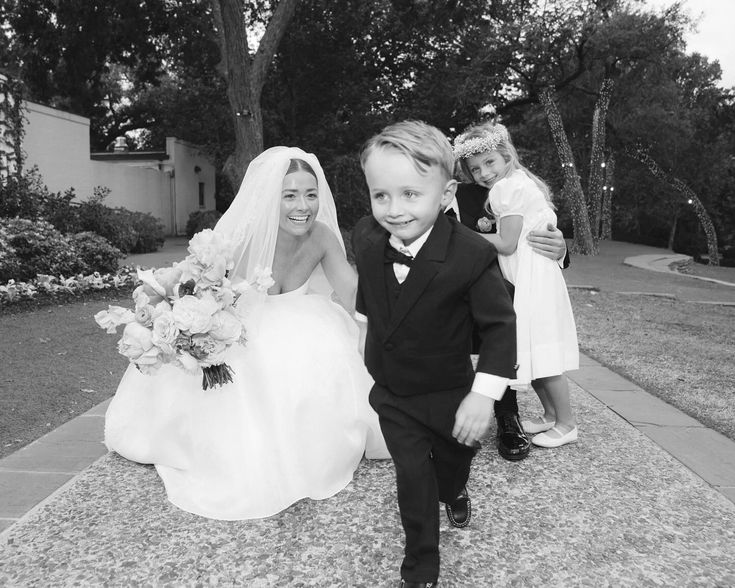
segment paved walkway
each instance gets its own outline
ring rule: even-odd
[[[443,586],[640,586],[735,586],[735,443],[663,402],[584,355],[581,369],[570,374],[572,400],[580,422],[580,442],[554,450],[534,449],[528,459],[516,464],[500,459],[490,438],[476,461],[470,486],[474,509],[473,525],[465,531],[442,525]],[[132,585],[389,586],[395,581],[402,540],[395,506],[393,469],[389,462],[363,462],[350,486],[332,499],[317,502],[305,499],[275,517],[258,521],[227,522],[207,520],[181,511],[169,504],[155,470],[107,453],[101,442],[106,402],[0,461],[0,586]],[[528,395],[520,399],[522,413],[537,411],[535,399]],[[722,298],[735,289],[713,284]],[[162,253],[155,264],[168,263]],[[579,276],[567,274],[570,285]],[[676,294],[688,292],[683,284]]]

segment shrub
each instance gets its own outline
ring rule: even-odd
[[[0,219],[0,223],[7,236],[7,243],[14,253],[14,257],[9,264],[14,267],[15,275],[6,275],[0,276],[0,281],[6,281],[10,279],[25,280],[33,278],[38,274],[69,275],[76,273],[81,266],[70,240],[53,227],[50,223],[42,220],[33,221],[19,218],[13,219]]]
[[[117,272],[119,264],[119,260],[125,256],[121,251],[113,246],[104,238],[92,232],[80,232],[71,236],[70,240],[81,266],[77,271],[84,273],[89,273],[98,272],[104,274]]]
[[[44,199],[48,196],[48,190],[44,185],[36,167],[19,176],[9,176],[0,183],[0,218],[13,218],[17,217],[28,218],[38,218],[41,214]]]
[[[74,200],[76,196],[74,189],[72,187],[63,193],[50,193],[45,197],[40,211],[39,216],[51,223],[56,229],[65,234],[73,234],[82,231],[79,206]]]
[[[101,203],[109,195],[109,189],[104,187],[96,187],[92,198],[79,204],[79,231],[94,232],[103,237],[112,245],[124,253],[144,253],[158,250],[165,240],[163,224],[149,213],[134,212],[121,207],[111,208]]]
[[[205,229],[214,227],[219,219],[222,215],[219,211],[213,210],[206,211],[195,211],[190,214],[186,226],[186,234],[189,239],[195,234]]]
[[[20,263],[15,250],[10,243],[10,234],[4,227],[0,225],[0,283],[12,279],[13,276],[18,275]]]
[[[149,213],[134,212],[121,208],[116,209],[121,218],[125,218],[131,225],[136,236],[136,241],[130,253],[143,253],[154,252],[161,248],[165,240],[163,224]]]

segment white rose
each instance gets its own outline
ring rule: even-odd
[[[199,298],[191,295],[187,295],[174,302],[172,311],[175,322],[178,329],[194,334],[197,333],[205,333],[209,330],[212,320],[212,315],[219,310],[219,305],[211,296]]]
[[[174,344],[179,334],[179,330],[176,325],[172,311],[160,313],[153,321],[152,328],[152,340],[153,344],[160,348],[165,355],[171,356],[175,353]]]
[[[123,332],[122,337],[118,343],[118,348],[119,352],[137,365],[153,365],[157,364],[159,360],[160,350],[154,346],[152,339],[152,332],[147,328],[136,322],[130,322],[126,326]]]
[[[232,245],[229,240],[220,234],[215,232],[211,229],[205,229],[194,235],[189,242],[188,251],[203,267],[209,267],[219,260],[225,260],[226,269],[232,268]]]
[[[242,331],[242,325],[238,317],[228,311],[219,311],[213,316],[212,325],[208,333],[213,339],[227,343],[231,343],[239,339]]]

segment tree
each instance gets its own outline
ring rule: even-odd
[[[655,177],[664,181],[678,192],[693,208],[698,217],[706,235],[709,257],[709,264],[715,266],[719,265],[719,256],[716,231],[710,217],[701,201],[691,188],[681,180],[664,171],[652,157],[641,147],[628,149],[628,155],[643,163]]]
[[[584,255],[597,255],[597,245],[592,234],[586,201],[574,160],[561,117],[550,90],[541,93],[541,101],[546,112],[551,130],[564,173],[565,180],[563,193],[571,203],[574,232],[574,242],[572,248],[572,252]]]
[[[102,0],[79,2],[75,0],[1,0],[0,5],[0,18],[7,42],[0,46],[0,65],[14,71],[26,85],[28,99],[86,116],[91,119],[91,141],[93,148],[103,148],[109,140],[104,129],[114,125],[115,112],[122,98],[120,73],[129,74],[131,78],[141,82],[151,82],[160,73],[162,64],[158,57],[156,41],[165,29],[165,0],[106,2]]]
[[[612,80],[605,78],[602,83],[600,90],[599,97],[595,106],[592,124],[592,140],[589,170],[589,178],[587,198],[590,222],[593,238],[597,239],[600,237],[603,202],[603,186],[605,167],[605,146],[606,120],[613,84]]]
[[[260,99],[266,76],[285,30],[298,4],[298,0],[280,0],[273,11],[254,56],[250,52],[243,0],[213,0],[216,31],[218,35],[222,60],[220,66],[227,85],[227,93],[232,115],[232,121],[235,131],[235,149],[225,162],[225,174],[235,190],[241,182],[248,164],[263,148],[263,119]]]

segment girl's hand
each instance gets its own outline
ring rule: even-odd
[[[527,239],[529,244],[535,252],[546,257],[556,261],[564,258],[567,249],[563,234],[561,231],[549,223],[546,230],[536,230],[529,233]]]

